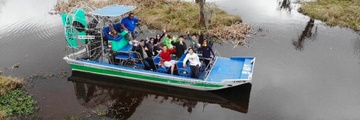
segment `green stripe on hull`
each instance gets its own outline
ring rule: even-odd
[[[97,74],[108,75],[114,76],[131,78],[135,79],[139,79],[149,81],[164,83],[171,83],[178,84],[195,86],[199,87],[214,88],[220,88],[224,86],[222,85],[211,84],[205,83],[195,83],[184,81],[170,80],[153,76],[149,76],[137,74],[127,72],[123,71],[117,71],[105,69],[91,67],[78,65],[74,64],[70,64],[71,68],[74,70],[84,71],[93,73]]]

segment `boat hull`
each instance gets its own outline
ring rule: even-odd
[[[108,65],[104,63],[97,63],[77,60],[66,57],[64,57],[64,61],[65,59],[68,64],[70,64],[72,70],[75,71],[85,72],[89,73],[102,75],[116,77],[129,79],[144,82],[154,83],[159,84],[178,87],[184,88],[204,91],[208,91],[224,89],[237,86],[243,84],[247,83],[248,82],[239,83],[235,83],[230,85],[227,83],[221,83],[209,82],[190,78],[174,76],[166,74],[136,69],[124,67],[122,66]]]

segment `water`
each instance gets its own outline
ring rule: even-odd
[[[360,119],[360,86],[360,34],[346,28],[330,27],[317,20],[313,21],[308,17],[297,12],[298,5],[294,2],[287,2],[282,4],[284,0],[230,0],[226,1],[216,0],[207,0],[214,3],[231,14],[240,15],[245,23],[250,24],[256,33],[246,40],[250,41],[248,45],[234,48],[229,44],[217,45],[213,47],[223,56],[248,55],[256,57],[255,71],[251,87],[242,87],[241,93],[231,92],[240,99],[226,99],[218,100],[218,96],[210,95],[199,97],[193,97],[200,93],[189,91],[174,90],[170,88],[163,88],[158,86],[147,88],[147,85],[142,85],[126,83],[118,84],[113,83],[108,84],[101,82],[90,82],[94,80],[79,81],[77,76],[87,76],[95,80],[112,79],[80,74],[71,76],[71,69],[62,58],[66,53],[65,48],[64,33],[61,23],[61,17],[54,15],[49,15],[48,12],[56,2],[56,0],[42,0],[41,3],[23,0],[0,0],[0,69],[4,74],[26,78],[37,73],[43,74],[52,73],[57,76],[35,80],[30,91],[38,102],[40,109],[36,114],[44,119],[61,119],[67,116],[85,116],[95,109],[104,110],[115,108],[107,115],[109,119],[113,117],[135,119],[230,119],[248,119],[252,120],[263,119],[275,120],[332,119]],[[18,63],[20,67],[12,70],[6,69]],[[236,108],[226,107],[227,103],[235,103]],[[69,78],[59,76],[64,70]],[[173,102],[172,99],[179,99]]]
[[[109,77],[101,76],[97,76],[76,72],[75,71],[69,79],[69,80],[74,82],[75,91],[80,104],[89,108],[97,110],[110,110],[107,115],[113,117],[120,119],[125,119],[129,118],[134,114],[140,114],[137,119],[144,119],[153,116],[145,115],[141,115],[141,112],[153,112],[153,114],[163,114],[163,112],[185,112],[191,113],[194,111],[208,111],[208,106],[216,105],[242,113],[247,113],[251,87],[251,84],[246,84],[241,87],[239,87],[225,91],[215,92],[211,93],[192,90],[187,90],[148,84],[134,83],[127,80],[125,82]],[[166,109],[162,109],[159,111],[152,111],[151,108],[157,108],[163,105],[163,107],[170,109],[179,109],[176,111],[169,111]],[[167,116],[166,120],[174,116]],[[190,115],[188,119],[192,119]],[[117,80],[116,84],[113,83]]]

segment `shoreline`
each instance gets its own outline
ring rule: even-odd
[[[360,1],[354,0],[349,1],[341,0],[316,0],[318,1],[310,2],[301,2],[301,7],[299,8],[299,12],[312,18],[317,19],[326,23],[327,25],[332,26],[348,27],[356,31],[360,31],[360,18],[359,20],[360,14]]]

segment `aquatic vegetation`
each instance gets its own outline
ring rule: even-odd
[[[0,110],[4,110],[6,113],[6,115],[11,116],[16,115],[18,116],[29,115],[33,113],[35,109],[34,104],[35,106],[35,102],[32,98],[32,96],[26,94],[23,90],[19,89],[14,89],[16,90],[12,90],[0,96]]]
[[[5,77],[0,75],[0,119],[12,118],[17,117],[22,117],[30,115],[35,111],[35,102],[32,97],[32,96],[27,94],[21,87],[23,86],[23,82],[19,79],[15,78]]]
[[[327,23],[328,25],[333,26],[338,25],[342,27],[347,27],[351,28],[355,30],[360,30],[360,0],[318,0],[314,2],[303,2],[301,8],[300,7],[300,12],[313,18],[318,19]]]
[[[204,9],[207,31],[200,27],[199,23],[199,19],[200,9],[198,4],[187,2],[180,2],[176,0],[109,0],[105,1],[87,1],[87,3],[95,6],[99,8],[112,4],[134,5],[138,7],[134,11],[135,15],[142,19],[146,26],[153,29],[166,29],[170,32],[176,32],[185,33],[189,31],[192,33],[196,33],[201,32],[211,37],[217,38],[217,40],[234,40],[238,42],[231,42],[237,44],[245,44],[244,36],[250,32],[250,25],[244,24],[239,16],[229,15],[224,11],[211,4],[206,4]],[[59,13],[64,12],[69,12],[71,9],[85,0],[69,0],[66,2],[62,1],[58,2],[55,8]],[[247,26],[245,27],[238,27],[240,26]]]

